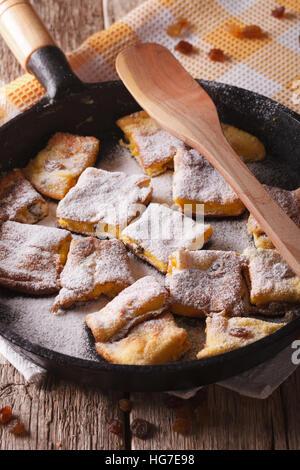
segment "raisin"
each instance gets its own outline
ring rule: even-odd
[[[109,419],[108,428],[109,432],[113,433],[119,436],[123,434],[123,423],[120,421],[115,419],[111,419],[110,421]]]
[[[255,25],[248,25],[250,26],[245,26],[242,31],[242,36],[245,38],[253,39],[257,39],[262,38],[264,34],[262,29],[259,26]]]
[[[240,338],[244,338],[246,339],[251,337],[251,333],[245,328],[241,327],[232,327],[229,329],[229,333],[232,337],[233,336]]]
[[[186,55],[188,55],[192,53],[194,49],[193,45],[186,41],[181,40],[174,48],[177,51]]]
[[[42,215],[42,210],[39,204],[37,203],[31,203],[27,208],[30,213],[34,216],[39,217]]]
[[[21,435],[25,433],[25,429],[24,425],[21,421],[17,421],[15,425],[11,428],[9,432],[14,435],[18,435],[17,436]]]
[[[183,18],[179,18],[179,19],[175,21],[172,25],[169,26],[167,30],[167,34],[172,37],[179,37],[183,31],[189,27],[189,25],[188,21]]]
[[[5,424],[12,420],[12,410],[10,406],[6,406],[1,409],[0,410],[0,422],[1,424]]]
[[[285,7],[283,6],[279,6],[281,7],[278,7],[271,11],[271,15],[276,18],[283,18],[285,14]]]
[[[126,399],[120,399],[119,402],[119,407],[121,411],[126,412],[130,412],[132,409],[132,404],[130,400]]]
[[[185,418],[181,417],[176,419],[175,420],[172,425],[172,430],[177,433],[183,434],[187,434],[191,429],[191,421]]]
[[[223,62],[226,60],[226,56],[224,53],[221,49],[214,48],[209,51],[208,56],[212,61],[219,62]]]
[[[263,31],[260,27],[256,25],[252,25],[246,26],[243,28],[233,24],[227,27],[228,30],[231,35],[237,38],[243,38],[254,39],[261,38],[265,35]]]
[[[242,28],[237,25],[233,24],[229,24],[227,28],[228,32],[233,36],[237,38],[242,38],[243,36],[242,32]]]
[[[164,396],[164,402],[165,406],[169,409],[175,409],[180,407],[183,405],[184,401],[182,398],[175,396],[171,395],[168,395]]]
[[[51,172],[58,170],[62,170],[66,168],[63,164],[57,161],[51,160],[45,160],[44,165],[44,169],[45,167],[46,171]]]
[[[140,439],[145,439],[150,436],[151,430],[151,424],[145,420],[141,419],[135,419],[131,424],[130,428],[133,435]]]
[[[144,251],[144,248],[140,246],[136,246],[135,249],[136,254],[139,255],[137,254],[143,255]]]

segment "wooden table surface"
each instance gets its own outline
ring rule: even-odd
[[[174,433],[171,427],[176,412],[166,408],[163,399],[163,394],[149,394],[133,393],[129,396],[133,403],[133,409],[130,415],[122,413],[118,408],[118,400],[125,394],[105,392],[60,381],[53,377],[48,377],[45,383],[39,386],[26,384],[22,376],[0,356],[0,408],[8,404],[12,405],[14,412],[22,418],[28,431],[27,436],[18,438],[11,435],[0,424],[0,449],[90,449],[135,449],[169,450],[173,449],[300,449],[300,368],[269,398],[264,401],[246,398],[217,386],[210,386],[200,419],[190,434],[186,436]],[[141,2],[141,0],[31,0],[37,10],[61,47],[67,51],[77,46],[90,34],[107,27]],[[1,39],[0,41],[0,78],[4,83],[18,76],[22,71]],[[130,436],[129,427],[131,421],[136,418],[144,418],[155,425],[151,439],[143,441]],[[119,419],[124,422],[124,436],[118,437],[108,432],[107,417]]]

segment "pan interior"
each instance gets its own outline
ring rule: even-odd
[[[299,151],[297,157],[297,141],[294,137],[294,131],[300,132],[300,124],[295,121],[290,136],[286,132],[286,121],[293,120],[286,115],[281,119],[283,111],[279,111],[274,103],[274,110],[269,101],[263,106],[264,101],[258,102],[261,98],[253,98],[253,94],[242,93],[231,87],[222,86],[218,88],[213,84],[208,88],[215,99],[222,120],[255,134],[266,144],[268,155],[264,161],[249,164],[250,168],[262,183],[291,190],[300,186],[299,160]],[[50,312],[55,296],[34,297],[17,294],[5,289],[0,289],[0,323],[30,342],[60,353],[76,358],[86,359],[92,361],[102,361],[95,352],[93,337],[85,325],[85,315],[104,306],[108,301],[103,295],[97,300],[79,304],[62,316],[53,316]],[[126,149],[119,144],[121,134],[113,124],[116,118],[139,109],[126,93],[120,85],[114,87],[91,89],[90,94],[94,93],[88,114],[86,108],[88,102],[84,103],[84,114],[79,104],[77,120],[71,125],[66,126],[60,121],[55,128],[53,117],[61,108],[48,113],[50,132],[38,136],[27,153],[27,160],[34,155],[37,148],[41,148],[42,144],[54,130],[68,131],[84,135],[91,134],[101,138],[101,150],[96,166],[105,170],[141,174],[142,170]],[[207,248],[221,250],[232,250],[241,252],[253,242],[246,229],[248,213],[240,217],[232,218],[207,220],[214,227],[214,235]],[[177,324],[186,328],[194,347],[182,360],[193,359],[204,342],[204,320],[176,317]],[[172,172],[170,171],[152,179],[154,189],[152,201],[172,205]],[[130,253],[130,261],[136,279],[148,274],[163,277],[159,272]],[[39,223],[43,225],[55,226],[56,203],[49,200],[50,208],[50,215]],[[16,157],[11,153],[9,166],[19,166],[20,155],[16,149]],[[99,110],[101,99],[105,105]],[[31,120],[37,119],[37,115],[32,114]],[[108,107],[107,95],[110,97],[110,107]],[[42,117],[47,123],[47,117],[42,113]],[[0,139],[4,139],[4,135],[0,133]],[[256,110],[253,104],[253,99],[256,104]],[[214,96],[218,90],[218,97]],[[273,120],[278,116],[277,122]]]

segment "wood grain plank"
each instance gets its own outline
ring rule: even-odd
[[[0,425],[0,449],[29,450],[49,450],[57,448],[57,443],[61,443],[60,449],[75,450],[107,450],[111,449],[118,450],[124,449],[125,445],[124,436],[120,437],[108,432],[107,419],[112,418],[123,420],[123,413],[119,411],[118,404],[121,394],[115,393],[107,393],[93,388],[74,385],[51,377],[43,384],[39,386],[26,384],[23,378],[11,365],[0,365],[0,408],[7,405],[12,406],[14,412],[24,423],[28,434],[23,437],[15,437],[10,434],[6,426]]]
[[[58,44],[65,52],[67,52],[77,47],[89,36],[104,28],[102,5],[102,0],[31,0],[31,2]],[[24,72],[4,42],[0,37],[0,84],[4,84],[16,78]]]
[[[290,450],[300,450],[300,368],[299,366],[295,373],[282,385],[280,390],[281,394],[284,412],[285,421],[286,435],[288,446]]]
[[[110,25],[119,20],[123,17],[134,8],[144,2],[146,0],[103,0],[103,9],[104,25],[107,29]]]
[[[154,424],[154,430],[152,438],[148,440],[140,440],[133,436],[132,441],[132,449],[170,450],[174,449],[183,450],[187,449],[194,450],[213,450],[246,449],[250,450],[269,449],[286,449],[285,425],[279,390],[266,400],[258,400],[242,397],[235,393],[224,389],[218,386],[209,386],[207,404],[201,408],[199,422],[193,421],[193,427],[191,433],[184,435],[178,434],[172,431],[172,424],[176,416],[176,411],[167,409],[163,401],[163,395],[149,394],[132,394],[133,408],[130,416],[131,422],[136,418],[142,418]]]

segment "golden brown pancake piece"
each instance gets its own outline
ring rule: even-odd
[[[124,243],[138,256],[151,264],[163,273],[167,272],[169,256],[176,250],[181,249],[192,249],[196,250],[202,248],[203,244],[209,240],[213,232],[211,225],[197,222],[177,211],[175,211],[164,205],[155,203],[151,203],[139,219],[130,224],[122,233],[121,238]]]
[[[20,169],[14,169],[0,179],[0,222],[10,220],[22,223],[35,223],[45,217],[48,213],[48,204],[38,192],[33,187],[29,181],[24,176]]]
[[[295,222],[298,227],[300,227],[300,188],[294,191],[290,191],[275,187],[272,187],[264,185],[265,189],[269,192],[271,196],[278,204],[289,217]],[[273,244],[253,216],[250,214],[248,221],[248,232],[253,235],[254,239],[255,246],[258,248],[271,249],[275,248]]]
[[[103,308],[100,311],[87,315],[86,320],[87,325],[91,329],[96,341],[101,342],[111,341],[125,336],[128,330],[138,323],[158,315],[167,309],[169,294],[161,282],[152,276],[145,276],[124,290]]]
[[[122,364],[139,365],[149,365],[160,364],[177,361],[190,347],[185,330],[177,326],[172,315],[167,312],[155,318],[144,322],[134,327],[125,338],[115,342],[110,343],[96,342],[96,349],[99,354],[110,362]]]
[[[31,225],[23,224],[11,221],[7,221],[2,224],[0,228],[0,285],[21,292],[34,295],[45,294],[50,294],[59,291],[59,276],[66,261],[71,239],[71,235],[66,231],[55,228],[38,225]]]
[[[249,259],[249,263],[247,271],[250,288],[250,302],[258,306],[274,302],[300,303],[300,279],[290,268],[279,253],[274,248],[273,250],[260,248],[248,248],[243,252]]]
[[[178,148],[184,146],[183,142],[178,139],[159,127],[153,119],[144,111],[141,111],[121,118],[117,121],[117,125],[121,128],[124,133],[126,138],[129,142],[129,148],[132,154],[140,165],[144,172],[150,176],[156,176],[173,167],[173,158]]]
[[[204,204],[204,212],[205,216],[236,216],[241,214],[246,210],[244,205],[230,186],[223,177],[200,153],[195,150],[179,149],[174,158],[173,198],[175,204],[183,211],[187,214],[192,213],[196,215],[199,211],[200,205]]]
[[[109,172],[104,170],[93,168],[88,168],[83,172],[74,188],[73,187],[61,202],[58,205],[57,211],[58,223],[62,228],[66,228],[72,231],[90,235],[93,234],[101,237],[108,236],[118,238],[122,230],[140,213],[150,201],[152,193],[152,188],[150,184],[150,178],[143,175],[127,175],[121,172]]]
[[[166,279],[166,284],[170,291],[171,299],[171,311],[177,314],[194,317],[202,317],[215,312],[219,312],[225,310],[232,316],[241,316],[245,314],[247,305],[248,295],[247,287],[243,279],[242,270],[247,262],[246,258],[233,251],[219,251],[211,250],[189,251],[179,250],[170,257],[168,272]]]
[[[206,343],[204,348],[197,353],[197,358],[199,359],[220,354],[245,346],[273,333],[285,325],[284,323],[272,323],[252,318],[243,318],[237,317],[227,318],[224,311],[223,314],[216,314],[206,319]]]
[[[49,141],[46,147],[38,153],[36,157],[32,159],[24,170],[26,176],[38,191],[47,196],[60,201],[76,183],[80,175],[86,168],[94,165],[98,156],[99,148],[99,140],[94,137],[87,137],[57,132]]]
[[[89,237],[76,240],[72,240],[66,264],[60,276],[60,281],[61,289],[57,297],[52,311],[55,313],[61,308],[65,309],[71,306],[74,302],[95,299],[103,294],[112,298],[135,281],[130,270],[128,255],[123,243],[116,239],[108,240],[99,240],[93,237]]]
[[[251,134],[247,132],[230,125],[221,123],[221,125],[225,136],[228,141],[234,150],[245,162],[252,161],[259,161],[264,159],[266,155],[266,151],[264,145],[258,138]]]

